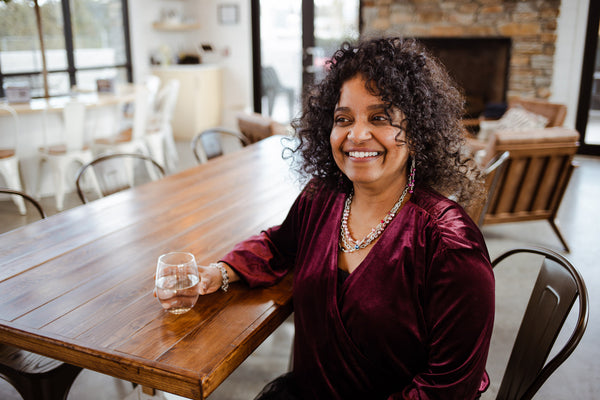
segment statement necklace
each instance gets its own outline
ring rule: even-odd
[[[401,206],[406,195],[409,191],[409,185],[407,185],[399,199],[392,208],[376,227],[372,228],[370,233],[366,235],[363,239],[356,241],[352,237],[348,227],[348,222],[350,211],[350,207],[353,195],[351,192],[346,199],[341,223],[339,247],[341,251],[348,253],[354,252],[364,248],[371,244],[376,239],[381,235],[387,226],[394,217]]]

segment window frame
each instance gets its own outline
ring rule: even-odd
[[[132,61],[131,54],[128,0],[121,0],[123,30],[124,36],[125,57],[126,59],[125,63],[112,65],[106,65],[91,67],[75,68],[74,40],[71,19],[71,7],[70,0],[60,0],[61,4],[63,21],[63,31],[65,42],[65,50],[67,57],[67,69],[54,69],[46,71],[48,74],[55,73],[67,73],[69,77],[70,87],[75,86],[77,82],[76,77],[77,72],[82,71],[90,71],[104,69],[125,69],[128,83],[133,82]],[[0,98],[5,98],[4,82],[4,78],[41,76],[43,72],[42,70],[23,72],[3,73],[1,63],[0,66]]]

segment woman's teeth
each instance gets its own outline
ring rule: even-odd
[[[352,151],[354,152],[349,152],[349,156],[351,157],[358,158],[362,158],[373,157],[378,155],[378,152],[362,152]]]

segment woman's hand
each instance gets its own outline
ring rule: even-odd
[[[198,266],[200,281],[197,287],[198,289],[198,293],[201,295],[209,294],[219,290],[222,284],[222,277],[221,273],[219,269],[207,266]]]
[[[220,269],[212,266],[198,266],[200,281],[197,287],[200,295],[210,294],[220,289],[223,284],[223,275]],[[231,283],[240,279],[236,272],[227,264],[223,262],[219,262],[218,264],[225,268],[226,274],[228,278],[228,282]]]

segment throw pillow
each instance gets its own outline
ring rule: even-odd
[[[508,110],[500,119],[495,127],[498,130],[523,130],[544,128],[548,123],[548,119],[542,115],[536,114],[527,110],[521,106],[517,105],[510,108]]]

